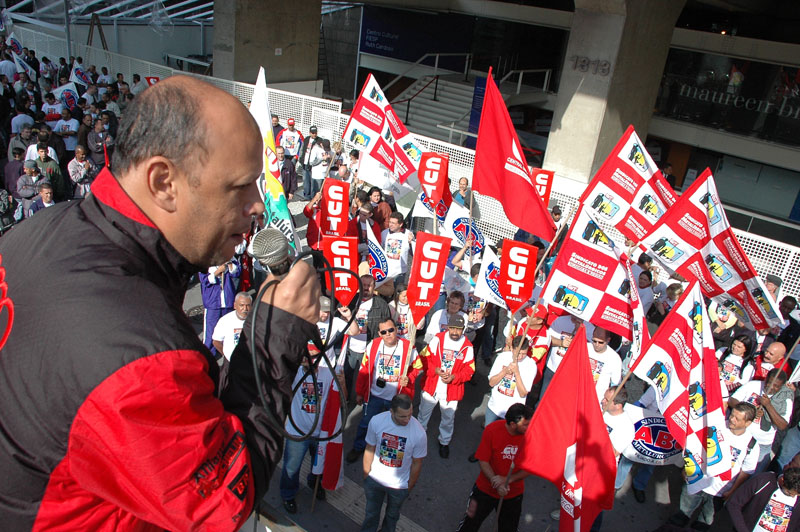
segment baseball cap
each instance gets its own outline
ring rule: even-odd
[[[315,126],[311,126],[309,130],[311,134],[312,133],[317,133],[317,127]]]
[[[782,279],[776,275],[772,274],[768,274],[766,277],[766,281],[776,285],[779,288],[782,284]]]
[[[37,168],[37,165],[35,161],[33,160],[26,160],[24,163],[24,168],[29,168],[34,169],[32,168]]]
[[[287,124],[290,125],[295,125],[295,121],[294,118],[290,118],[287,120]]]
[[[462,315],[458,314],[455,314],[449,318],[448,323],[448,327],[458,328],[463,329],[465,328],[465,321]]]
[[[546,319],[548,315],[548,311],[545,305],[541,304],[538,304],[535,309],[535,313],[532,307],[526,308],[526,312],[529,316],[533,313],[533,316],[537,318]]]
[[[551,212],[553,214],[562,214],[561,208],[557,205],[556,205],[552,207]]]
[[[320,311],[325,312],[330,312],[331,310],[331,299],[325,296],[320,296],[319,303],[320,301]]]

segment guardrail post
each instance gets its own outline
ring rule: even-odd
[[[519,71],[518,76],[518,80],[516,94],[518,94],[520,93],[523,76],[523,72],[521,71]]]
[[[433,101],[438,101],[438,86],[439,76],[436,76],[435,79],[435,84]]]
[[[409,122],[409,116],[411,99],[410,98],[407,102],[407,105],[405,119],[405,124],[408,124]]]

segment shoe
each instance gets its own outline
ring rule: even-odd
[[[551,512],[550,515],[551,519],[558,521],[560,520],[560,512],[561,512],[560,508]]]
[[[346,462],[349,463],[353,463],[357,461],[359,457],[363,454],[364,450],[351,449],[346,456]]]
[[[640,503],[645,503],[646,499],[646,496],[645,491],[634,488],[633,487],[633,492],[635,500]]]
[[[295,499],[291,499],[287,500],[283,500],[283,506],[286,511],[290,514],[296,514],[297,512],[297,505]]]
[[[468,461],[471,463],[475,463],[479,461],[476,457],[474,452],[468,457]]]
[[[440,457],[444,459],[448,459],[449,457],[449,445],[444,445],[440,443],[439,448],[439,453]]]

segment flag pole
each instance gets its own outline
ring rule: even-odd
[[[473,234],[473,230],[472,226],[473,222],[473,209],[474,195],[474,191],[471,191],[470,197],[469,210],[469,223],[467,233],[465,236],[465,242],[467,242],[470,235]],[[471,272],[473,259],[472,246],[470,245],[468,249],[469,258],[470,274]]]
[[[800,342],[800,335],[795,341],[791,349],[787,351],[779,367],[778,366],[779,371],[783,369],[791,355],[797,347]]]
[[[317,495],[319,490],[320,484],[320,480],[322,475],[316,475],[311,504],[310,513],[313,513],[315,508],[315,504],[317,499]]]
[[[401,374],[401,378],[407,376],[408,370],[410,366],[410,361],[411,355],[413,351],[416,339],[417,330],[413,315],[409,308],[409,313],[411,320],[409,327],[409,345],[405,360],[403,366],[403,370]]]
[[[500,528],[500,517],[502,506],[504,500],[504,496],[500,497],[496,510],[496,516],[495,531],[499,532]],[[514,462],[512,459],[511,465],[506,477],[504,485],[505,488],[508,488],[509,484],[510,478],[514,469]]]

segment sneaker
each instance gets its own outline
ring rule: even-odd
[[[468,460],[471,463],[475,463],[479,461],[476,457],[474,452],[473,454],[469,455]]]
[[[561,512],[560,508],[551,512],[550,515],[551,519],[558,521],[560,520],[560,512]]]
[[[346,462],[349,463],[353,463],[357,461],[359,457],[363,454],[363,450],[352,449],[347,453],[346,458]]]
[[[444,459],[448,459],[449,457],[449,445],[444,445],[440,443],[439,448],[439,453],[440,457]]]
[[[645,503],[646,500],[646,496],[645,491],[634,488],[633,487],[633,492],[635,500],[640,503]]]
[[[283,500],[283,506],[286,511],[290,514],[296,514],[297,512],[297,505],[295,499],[291,499],[287,500]]]

